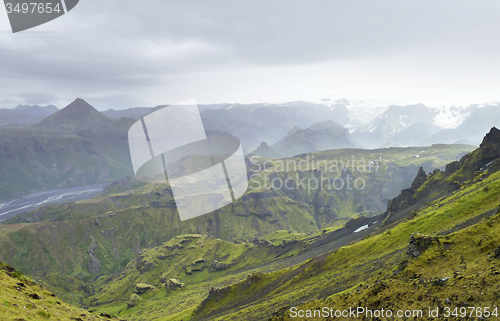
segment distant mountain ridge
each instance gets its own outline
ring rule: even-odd
[[[328,120],[318,123],[316,123],[305,129],[295,127],[281,140],[270,146],[264,142],[255,150],[251,153],[267,157],[288,157],[300,154],[326,150],[346,148],[354,148],[356,145],[351,138],[348,130],[342,126],[330,120]]]
[[[42,106],[34,105],[20,105],[15,108],[11,109],[0,109],[0,126],[13,125],[24,125],[36,123],[56,112],[60,109],[53,105]]]
[[[323,99],[315,103],[298,101],[275,104],[258,103],[246,104],[233,104],[227,103],[203,105],[198,106],[206,130],[228,133],[240,139],[244,150],[247,154],[259,147],[262,142],[272,145],[285,138],[293,127],[306,128],[315,123],[331,120],[348,129],[354,142],[365,148],[404,147],[429,145],[439,143],[464,143],[480,145],[483,133],[493,126],[500,126],[500,103],[495,103],[482,105],[429,107],[422,104],[384,106],[371,102],[342,99],[335,100]],[[41,107],[35,106],[19,106],[13,109],[0,110],[0,126],[11,125],[23,125],[35,123],[57,111],[54,106]],[[138,119],[165,105],[154,107],[138,107],[119,110],[107,110],[99,113],[111,119]],[[94,112],[94,125],[107,123]],[[70,125],[64,126],[64,130],[70,129]],[[6,114],[17,114],[11,117]]]

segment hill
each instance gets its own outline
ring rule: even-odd
[[[0,262],[0,286],[2,290],[0,293],[0,314],[3,320],[78,320],[108,320],[112,317],[101,316],[79,308],[77,308],[66,303],[47,290],[41,285],[37,283],[31,278],[24,275],[7,264]],[[115,317],[111,319],[117,320]]]

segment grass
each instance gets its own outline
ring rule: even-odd
[[[351,160],[355,158],[380,160],[380,171],[375,173],[359,173],[370,185],[363,191],[334,191],[317,189],[275,190],[252,190],[240,200],[211,214],[183,222],[179,220],[169,187],[165,185],[146,185],[132,191],[118,191],[109,193],[100,198],[75,203],[43,207],[34,212],[19,215],[0,227],[0,258],[41,280],[53,291],[73,303],[88,302],[88,298],[105,286],[108,279],[115,280],[117,275],[129,269],[127,263],[139,256],[142,250],[159,246],[177,236],[187,234],[207,234],[226,241],[244,237],[276,235],[270,238],[276,244],[281,244],[287,238],[301,239],[306,233],[317,233],[324,230],[331,231],[342,226],[347,219],[368,211],[376,212],[385,208],[386,203],[383,199],[397,195],[404,184],[408,184],[413,179],[412,175],[404,176],[398,166],[421,165],[428,161],[437,166],[445,163],[447,158],[455,159],[470,146],[439,146],[427,148],[428,154],[415,160],[415,148],[364,151],[358,150],[344,150],[313,153],[314,161]],[[130,285],[137,280],[130,278],[123,284],[129,284],[117,288],[114,295],[107,291],[97,300],[102,304],[110,304],[112,299],[128,300],[131,294]],[[174,265],[163,272],[173,271],[187,283],[202,284],[208,276],[219,278],[218,272],[208,273],[206,269],[188,276]],[[287,175],[298,174],[299,179],[313,177],[315,172],[284,173],[264,170],[257,173],[258,180],[273,175]],[[95,240],[96,248],[92,251],[102,266],[96,273],[86,269],[90,259],[89,248]],[[262,254],[244,250],[248,268],[262,264]],[[200,299],[208,294],[210,283],[205,283],[193,297]],[[246,278],[246,274],[235,278],[221,279],[220,286]],[[307,160],[305,155],[290,159],[296,163]],[[144,273],[141,278],[149,275],[151,279],[146,282],[157,282],[154,276]],[[198,299],[186,305],[180,305],[190,310]],[[283,235],[282,230],[292,231],[292,237]],[[445,155],[444,159],[435,158],[438,151]],[[237,247],[231,247],[231,251],[238,257]],[[384,186],[385,195],[380,195],[380,186]],[[269,160],[276,170],[277,160]],[[219,253],[223,253],[226,245],[220,245]],[[261,270],[270,271],[276,268],[260,267]],[[328,173],[332,179],[341,173]],[[297,255],[298,249],[285,255]],[[310,157],[310,167],[317,166]],[[186,266],[193,262],[181,261]],[[200,257],[189,257],[191,261]],[[105,276],[96,281],[101,274]]]
[[[0,263],[0,286],[2,290],[0,293],[0,314],[3,320],[74,320],[80,318],[85,314],[85,320],[103,320],[105,319],[97,315],[70,305],[55,296],[43,287],[13,268],[3,263]]]

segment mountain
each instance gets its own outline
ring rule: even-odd
[[[479,145],[485,132],[490,128],[494,126],[500,126],[500,104],[492,104],[483,106],[477,105],[473,105],[462,112],[465,114],[464,120],[457,126],[453,128],[445,129],[421,141],[422,144],[428,144],[429,142],[436,143],[453,143],[462,140],[467,140],[471,142],[475,145]]]
[[[295,127],[306,128],[316,123],[327,120],[331,120],[341,125],[345,125],[348,121],[346,107],[340,105],[331,107],[320,104],[316,104],[297,101],[288,103],[278,104],[229,104],[215,108],[206,108],[201,114],[202,119],[206,130],[216,130],[228,133],[240,139],[244,152],[248,153],[256,149],[264,141],[269,144],[273,144],[286,136],[291,129]]]
[[[24,125],[36,123],[56,112],[59,110],[56,106],[50,105],[46,106],[30,105],[20,105],[15,108],[11,109],[0,109],[0,126],[13,125],[19,126],[20,125]]]
[[[270,146],[263,142],[259,148],[250,153],[267,157],[287,157],[297,155],[303,153],[334,149],[350,148],[354,148],[355,144],[351,139],[348,130],[336,123],[330,120],[326,120],[312,125],[306,129],[302,129],[298,127],[294,127],[286,136],[274,144]]]
[[[375,104],[363,101],[352,100],[348,100],[344,98],[335,100],[325,98],[316,103],[324,105],[332,109],[337,109],[342,112],[341,117],[346,120],[340,121],[335,120],[335,122],[340,123],[351,132],[360,127],[368,124],[387,109],[387,107],[378,103]]]
[[[268,158],[278,158],[280,157],[280,153],[275,150],[265,142],[262,142],[260,146],[249,154],[252,155],[257,155]]]
[[[34,125],[34,129],[41,129],[49,131],[62,131],[66,133],[71,132],[76,132],[80,130],[91,130],[108,125],[113,122],[112,120],[98,111],[84,100],[79,98],[78,98],[61,110],[44,119],[38,124]]]
[[[0,199],[8,199],[18,197],[34,191],[77,186],[91,185],[96,183],[119,179],[133,174],[128,146],[127,131],[135,120],[122,118],[114,121],[100,114],[97,110],[81,99],[77,99],[65,108],[46,118],[41,123],[15,128],[4,128],[0,130]]]
[[[404,146],[416,146],[423,139],[439,131],[439,127],[435,125],[433,120],[436,115],[436,111],[421,104],[416,105],[400,106],[393,105],[368,124],[357,129],[352,134],[352,138],[364,147],[369,148]]]

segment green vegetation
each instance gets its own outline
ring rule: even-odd
[[[8,265],[0,263],[0,301],[0,314],[3,320],[77,320],[83,318],[86,320],[103,320],[107,319],[90,312],[74,307],[65,303],[31,279]]]
[[[211,214],[183,222],[179,220],[170,188],[166,185],[145,185],[129,191],[118,188],[96,199],[41,208],[34,212],[19,215],[7,221],[0,228],[0,258],[41,280],[53,291],[71,302],[94,307],[100,312],[131,318],[184,320],[191,317],[206,320],[206,315],[223,318],[236,312],[235,319],[244,319],[248,311],[241,305],[250,304],[255,307],[256,319],[269,315],[270,309],[278,308],[285,302],[319,297],[342,287],[325,288],[324,294],[313,293],[315,277],[291,290],[291,296],[274,297],[267,294],[279,292],[284,285],[298,279],[309,280],[303,273],[317,266],[326,256],[317,256],[355,240],[357,236],[346,235],[331,239],[348,220],[361,214],[372,215],[382,212],[388,199],[398,194],[400,190],[411,183],[420,165],[433,167],[443,165],[450,159],[458,159],[470,146],[434,146],[425,148],[427,155],[416,158],[415,153],[424,149],[346,150],[313,153],[314,158],[304,155],[284,160],[297,167],[307,161],[308,170],[279,169],[279,160],[257,159],[258,164],[269,166],[253,173],[257,182],[275,177],[300,179],[317,177],[319,160],[331,166],[334,159],[345,164],[352,159],[379,162],[379,171],[364,172],[348,169],[351,173],[363,178],[367,185],[365,189],[333,191],[319,188],[273,189],[251,189],[240,200]],[[179,235],[209,235],[214,238],[202,237],[192,249],[183,247],[182,254],[173,259],[157,260],[165,246],[174,247]],[[251,299],[234,302],[225,297],[225,292],[211,291],[212,287],[223,288],[229,286],[236,291],[255,293]],[[162,276],[179,279],[186,286],[182,289],[168,292],[159,280]],[[256,236],[264,237],[275,245],[234,244],[229,242],[241,238],[249,239]],[[134,293],[134,287],[141,282],[155,287],[143,293]],[[211,295],[228,301],[220,306],[209,300],[199,309],[200,304]],[[216,262],[232,265],[225,270],[212,271],[209,264]],[[324,175],[333,180],[347,174],[341,171],[325,171]],[[159,267],[141,272],[138,265]],[[239,289],[240,284],[251,283],[251,288]],[[352,280],[360,277],[357,272],[349,275]],[[258,300],[266,300],[265,305],[259,305]],[[265,293],[259,292],[260,286],[265,287]],[[265,286],[272,279],[272,287]]]
[[[76,101],[37,124],[27,126],[6,128],[0,128],[0,200],[15,198],[33,191],[87,185],[119,179],[132,174],[130,157],[128,149],[127,132],[134,120],[128,119],[122,119],[114,121],[101,114],[81,99]]]

